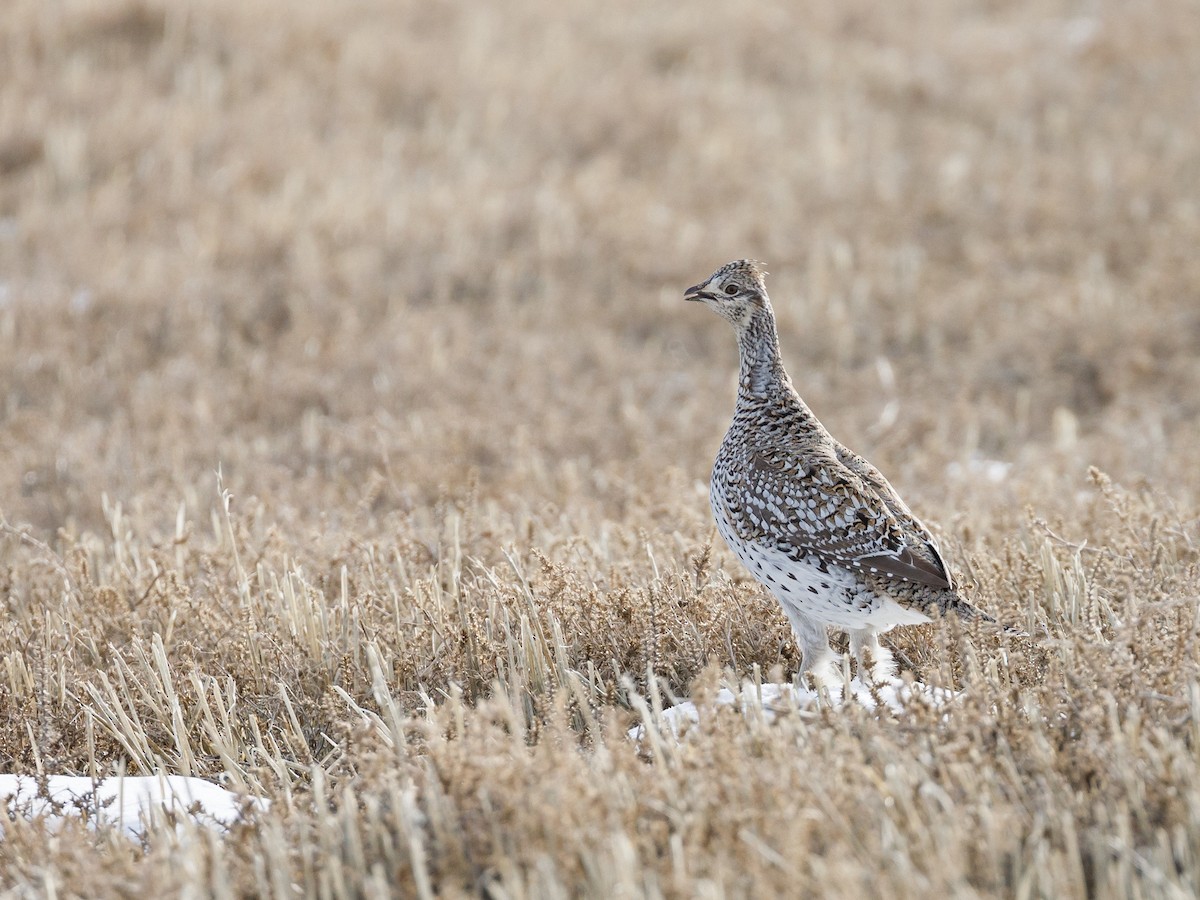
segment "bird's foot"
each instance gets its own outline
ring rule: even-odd
[[[865,683],[869,681],[878,684],[888,683],[897,676],[897,665],[890,650],[877,645],[873,647],[866,647],[858,658],[857,675],[859,679]]]
[[[826,691],[833,695],[840,697],[846,681],[843,671],[843,657],[830,651],[811,663],[806,659],[799,673],[799,682],[802,687],[806,686],[818,693]]]

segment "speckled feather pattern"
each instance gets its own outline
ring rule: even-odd
[[[732,323],[739,334],[740,368],[736,411],[716,458],[712,474],[710,497],[719,532],[745,565],[779,599],[802,640],[806,669],[825,641],[813,638],[813,626],[831,625],[864,632],[870,638],[894,625],[919,623],[935,613],[978,614],[958,593],[932,536],[873,465],[835,440],[796,393],[781,361],[774,318],[759,265],[745,260],[727,265],[687,292],[688,299],[700,299]]]
[[[711,499],[718,522],[725,523],[732,540],[770,548],[803,565],[842,570],[853,575],[853,587],[840,591],[846,605],[867,610],[875,600],[889,598],[923,612],[956,610],[963,604],[930,535],[873,467],[834,442],[788,384],[781,382],[778,390],[762,395],[740,392],[735,416],[718,453],[711,480]]]

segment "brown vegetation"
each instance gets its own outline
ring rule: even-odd
[[[270,811],[227,835],[154,832],[135,850],[118,835],[7,822],[0,848],[0,888],[16,895],[104,896],[176,889],[231,895],[750,896],[1193,896],[1200,888],[1200,671],[1197,642],[1200,491],[1200,23],[1191,4],[874,4],[546,4],[8,1],[0,35],[0,771],[91,773],[163,771],[211,777],[273,802]],[[726,325],[681,300],[682,288],[738,255],[768,260],[786,360],[801,392],[835,434],[873,459],[940,535],[980,607],[1047,636],[1035,642],[944,624],[893,635],[921,679],[965,689],[951,713],[876,717],[856,707],[764,724],[712,713],[684,743],[626,741],[644,697],[710,696],[721,681],[792,673],[798,660],[784,619],[715,540],[705,499],[708,466],[732,408],[735,349]]]

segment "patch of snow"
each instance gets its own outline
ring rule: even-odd
[[[9,816],[44,817],[52,823],[69,816],[84,817],[93,829],[102,823],[120,828],[130,837],[138,839],[154,821],[162,821],[167,814],[210,828],[225,829],[239,819],[245,802],[241,796],[200,778],[172,775],[144,776],[115,776],[94,781],[89,777],[51,776],[47,779],[47,793],[39,793],[37,776],[0,774],[0,806]],[[268,802],[252,798],[251,804],[264,809]]]
[[[75,291],[70,300],[69,304],[70,312],[75,315],[82,315],[88,312],[94,304],[94,293],[88,288],[80,288]]]
[[[821,697],[815,690],[797,687],[791,684],[765,683],[760,686],[746,679],[737,694],[727,687],[717,692],[713,707],[733,706],[747,719],[761,715],[766,722],[772,722],[780,712],[813,710],[823,703],[841,706],[843,689],[840,685],[830,689],[825,697]],[[856,677],[850,683],[851,699],[869,710],[875,710],[880,702],[893,714],[901,715],[912,705],[942,707],[956,696],[955,692],[914,682],[908,683],[899,678],[892,678],[879,683],[865,684]],[[685,701],[662,711],[660,732],[678,738],[687,726],[700,721],[700,710],[693,701]],[[630,739],[639,742],[645,737],[645,723],[631,728],[627,734]]]
[[[1086,49],[1096,42],[1102,29],[1102,22],[1095,17],[1081,16],[1067,20],[1062,26],[1061,32],[1065,45],[1072,50],[1078,52]]]
[[[1007,479],[1012,468],[1012,463],[999,460],[973,456],[964,464],[954,461],[950,462],[945,469],[948,477],[958,480],[974,479],[980,477],[993,483],[1001,483]]]

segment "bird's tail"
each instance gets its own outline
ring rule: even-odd
[[[944,601],[939,603],[940,612],[944,615],[951,613],[956,614],[965,621],[977,619],[987,623],[999,626],[1003,633],[1015,637],[1031,638],[1030,633],[1024,630],[1011,625],[999,622],[996,617],[976,607],[955,591],[947,591],[948,596]]]

